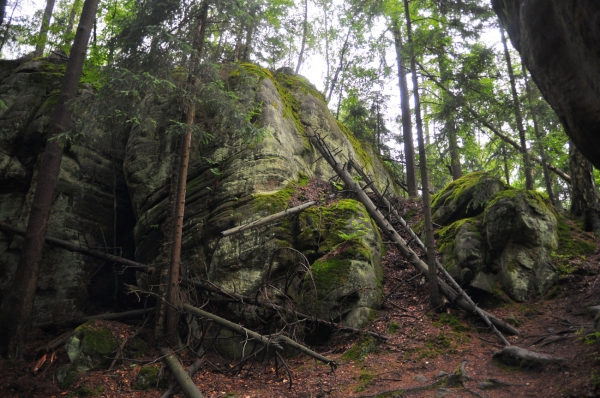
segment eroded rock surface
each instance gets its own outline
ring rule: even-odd
[[[493,7],[506,29],[514,46],[520,53],[523,61],[545,98],[556,112],[564,126],[567,133],[579,149],[596,167],[600,167],[600,54],[597,47],[600,40],[600,3],[595,0],[492,0]]]
[[[490,293],[499,287],[514,300],[523,301],[530,293],[541,295],[547,292],[559,277],[551,260],[551,253],[557,249],[558,243],[556,214],[548,200],[536,192],[505,187],[501,181],[492,176],[481,173],[472,173],[452,183],[435,198],[433,208],[444,209],[443,205],[435,202],[435,200],[464,204],[450,208],[471,209],[470,211],[461,210],[457,217],[447,217],[448,212],[434,212],[434,222],[445,226],[438,231],[438,245],[444,256],[444,264],[455,279],[464,285]]]

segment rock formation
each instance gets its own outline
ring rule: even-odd
[[[600,40],[600,3],[594,0],[492,0],[492,4],[502,23],[505,27],[515,48],[520,52],[523,61],[543,95],[558,115],[567,133],[577,147],[596,167],[600,167],[600,55],[598,48]]]
[[[494,177],[481,172],[466,175],[450,184],[433,198],[432,208],[434,221],[444,226],[438,232],[438,245],[443,256],[443,264],[455,279],[467,286],[491,293],[500,288],[516,301],[522,301],[530,294],[543,295],[556,282],[558,275],[551,259],[552,252],[557,249],[558,243],[556,212],[548,200],[537,192],[513,189]]]
[[[262,104],[255,122],[265,131],[261,141],[248,140],[233,131],[223,132],[207,140],[195,140],[188,174],[183,249],[185,276],[207,279],[223,288],[245,294],[255,294],[260,287],[269,286],[274,297],[286,295],[295,299],[301,307],[325,318],[341,320],[353,327],[364,326],[381,297],[381,237],[361,204],[349,199],[316,208],[261,228],[222,238],[219,232],[288,208],[296,189],[312,179],[328,180],[335,175],[308,142],[306,135],[316,131],[328,136],[327,141],[343,162],[353,158],[383,188],[392,185],[382,164],[332,117],[320,94],[303,77],[282,73],[273,73],[253,65],[230,69],[230,78],[243,75],[245,101]],[[140,108],[140,122],[121,132],[110,133],[100,124],[70,145],[64,155],[49,234],[68,241],[103,248],[113,247],[113,239],[140,263],[159,264],[167,259],[172,201],[170,194],[178,136],[166,133],[173,116],[166,111],[168,99],[147,98]],[[0,120],[0,172],[1,200],[0,217],[20,226],[26,223],[30,185],[35,183],[37,157],[43,148],[44,133],[65,65],[39,60],[0,63],[0,97],[4,105]],[[57,249],[46,248],[36,306],[40,318],[51,318],[58,309],[65,314],[84,309],[91,304],[92,290],[105,289],[104,296],[113,297],[108,287],[115,286],[111,266]],[[3,271],[0,289],[8,283],[18,259],[20,239],[0,232],[0,266]],[[290,289],[287,279],[300,267],[302,276]],[[301,251],[309,263],[302,264],[285,249]],[[149,286],[156,282],[138,274],[138,282]],[[92,92],[82,85],[81,96],[92,96]],[[99,284],[93,280],[107,279]]]

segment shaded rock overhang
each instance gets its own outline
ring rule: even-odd
[[[492,5],[502,24],[506,29],[514,46],[520,53],[523,61],[544,97],[556,112],[567,134],[577,147],[596,167],[600,169],[600,1],[594,0],[491,0]]]

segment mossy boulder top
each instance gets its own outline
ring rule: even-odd
[[[532,191],[514,189],[504,185],[501,181],[482,173],[476,173],[463,177],[467,181],[456,180],[437,196],[438,201],[444,197],[454,203],[463,204],[455,207],[464,209],[442,218],[449,224],[438,231],[438,245],[443,257],[444,265],[455,279],[464,285],[493,294],[497,289],[503,290],[508,296],[517,301],[522,301],[530,294],[543,295],[555,283],[558,277],[556,269],[551,260],[551,255],[558,247],[557,222],[557,213],[551,204],[542,194]],[[458,187],[471,195],[459,195],[451,191]],[[483,187],[478,187],[474,181],[480,182]],[[445,205],[438,204],[438,210]]]
[[[476,172],[465,175],[461,178],[454,181],[432,197],[432,218],[434,222],[445,227],[458,220],[474,216],[482,213],[488,200],[495,194],[505,189],[505,184],[497,178],[485,172]]]

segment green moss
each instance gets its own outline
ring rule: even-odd
[[[459,230],[462,226],[467,225],[468,230],[477,234],[480,236],[480,232],[479,230],[481,223],[481,216],[461,219],[445,227],[443,227],[436,231],[437,245],[440,252],[444,255],[446,260],[450,260],[455,258],[455,239]]]
[[[357,342],[347,351],[341,356],[341,359],[347,361],[362,361],[370,354],[377,351],[377,341],[371,336],[365,335]]]
[[[376,375],[364,369],[360,371],[359,378],[358,377],[359,384],[355,391],[360,392],[364,391],[368,387],[375,376]]]
[[[464,194],[467,189],[474,189],[471,201],[467,205],[467,210],[470,208],[476,208],[484,205],[490,196],[490,192],[486,189],[487,184],[483,183],[487,180],[495,180],[497,179],[490,174],[485,172],[473,172],[462,177],[454,181],[437,193],[433,195],[431,201],[432,209],[435,209],[443,205],[448,202],[456,199],[460,196]],[[511,189],[511,188],[505,185],[505,189]]]
[[[298,131],[304,139],[306,147],[310,149],[310,144],[308,140],[304,126],[300,119],[300,107],[297,100],[292,94],[291,89],[295,87],[294,83],[296,83],[298,87],[304,87],[304,83],[299,79],[288,79],[285,74],[279,73],[275,75],[270,71],[257,65],[248,63],[241,63],[240,66],[243,69],[245,73],[256,76],[260,79],[270,79],[273,83],[280,97],[284,107],[283,112],[284,117],[288,117],[292,120]],[[235,75],[236,71],[233,72]]]
[[[93,355],[108,356],[114,352],[118,347],[118,343],[112,332],[106,327],[97,328],[92,326],[95,321],[90,321],[75,329],[75,332],[83,333],[83,339],[82,343],[85,351],[89,353],[95,353]]]
[[[516,327],[518,327],[522,325],[523,323],[523,321],[515,316],[513,313],[509,313],[504,319],[507,323]]]
[[[270,213],[274,213],[282,211],[286,209],[295,192],[295,186],[292,184],[285,188],[274,193],[270,194],[257,194],[253,195],[254,197],[253,203],[255,211],[266,210],[270,212]]]
[[[451,314],[444,313],[440,315],[440,323],[447,325],[451,327],[453,331],[458,332],[466,332],[470,330],[470,328],[459,321],[455,316]]]
[[[561,214],[557,214],[558,249],[552,253],[552,260],[557,269],[559,276],[563,276],[571,274],[576,270],[579,260],[585,259],[585,257],[594,253],[596,249],[596,245],[593,239],[588,237],[577,225],[572,226],[568,223],[566,218]],[[558,294],[561,292],[553,292],[553,294]],[[575,236],[580,235],[582,238]]]
[[[160,387],[164,387],[168,385],[168,381],[161,373],[161,369],[159,365],[153,364],[142,367],[137,376],[136,387],[143,390],[153,388]]]
[[[399,324],[395,322],[389,322],[387,326],[387,332],[390,334],[394,334],[398,332],[400,328]]]
[[[310,177],[306,174],[301,172],[299,173],[298,186],[305,187],[307,186],[310,181]]]
[[[336,119],[337,124],[340,129],[349,140],[355,152],[359,158],[360,163],[366,168],[370,167],[372,171],[374,169],[374,163],[372,158],[367,152],[359,140],[355,136],[344,124],[337,120]]]

